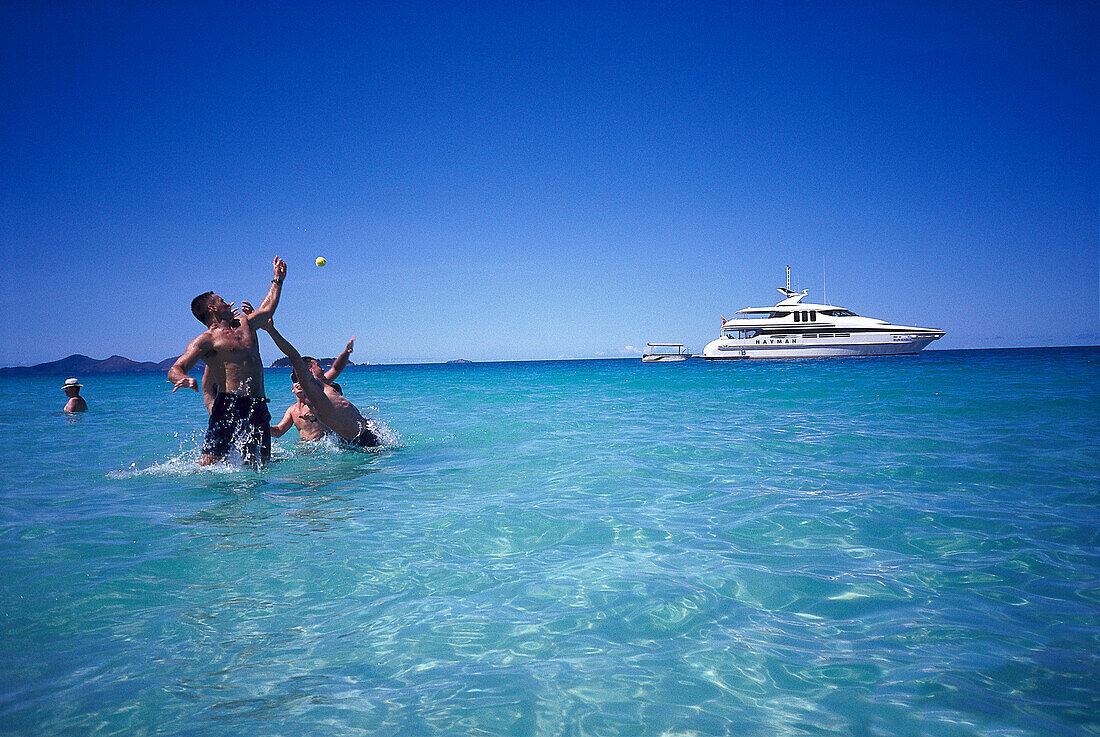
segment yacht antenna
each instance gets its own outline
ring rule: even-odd
[[[791,287],[790,278],[790,267],[788,264],[786,267],[786,288],[789,292]]]
[[[823,254],[822,261],[822,270],[823,286],[822,301],[824,304],[828,304],[826,288],[825,265],[825,257]]]

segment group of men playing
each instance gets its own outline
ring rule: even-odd
[[[212,291],[201,294],[192,301],[192,313],[208,328],[192,341],[168,372],[168,379],[174,385],[173,392],[183,387],[199,391],[199,382],[188,374],[200,359],[206,363],[201,387],[210,417],[199,465],[209,465],[225,458],[234,447],[247,464],[262,465],[270,459],[271,436],[280,437],[294,424],[302,440],[314,440],[333,434],[355,449],[376,447],[382,444],[371,424],[343,394],[333,380],[348,363],[355,337],[326,373],[315,358],[302,356],[275,328],[272,317],[279,302],[287,268],[283,260],[276,256],[273,262],[274,275],[267,295],[255,310],[245,301],[239,311]],[[272,426],[265,393],[263,368],[259,351],[258,330],[266,330],[292,364],[292,389],[298,401],[287,410],[280,424]]]

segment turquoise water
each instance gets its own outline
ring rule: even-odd
[[[294,432],[275,442],[275,463],[266,470],[195,468],[206,415],[196,394],[171,394],[163,376],[83,377],[90,413],[67,418],[59,378],[0,380],[0,462],[6,473],[0,485],[0,735],[1067,735],[1100,734],[1100,350],[928,352],[916,357],[759,363],[642,365],[638,360],[352,368],[340,378],[346,394],[394,428],[400,446],[373,455],[297,444]],[[286,371],[268,376],[276,420],[291,398]]]

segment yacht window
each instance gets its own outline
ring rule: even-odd
[[[837,317],[856,317],[857,315],[849,310],[843,309],[837,309],[835,310],[823,311],[823,314],[830,316]]]
[[[817,312],[815,311],[810,311],[810,320],[812,321],[816,321],[817,317]]]
[[[766,316],[772,319],[779,318],[783,318],[789,316],[791,312],[772,312]]]
[[[802,313],[796,311],[794,314],[794,320],[795,322],[799,322]]]

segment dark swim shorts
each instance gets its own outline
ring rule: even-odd
[[[344,443],[351,447],[363,449],[366,448],[372,448],[381,446],[381,440],[378,435],[373,432],[369,427],[364,427],[358,435],[352,441],[345,440]]]
[[[228,455],[231,447],[236,448],[245,462],[254,465],[267,463],[270,457],[271,442],[270,435],[270,415],[265,398],[218,393],[213,404],[202,453],[221,459]]]

